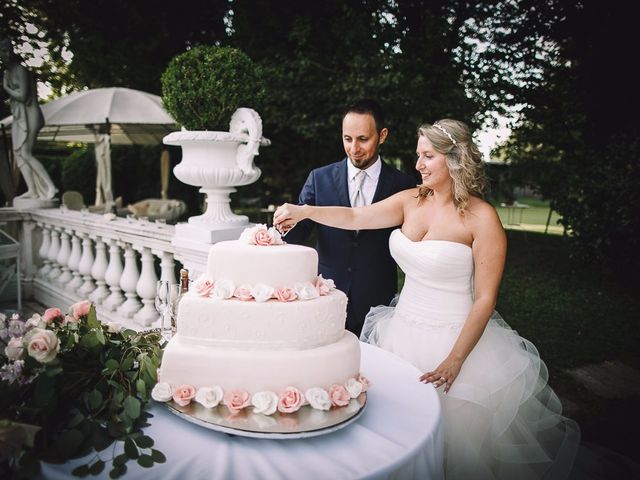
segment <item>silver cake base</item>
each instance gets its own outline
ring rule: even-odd
[[[172,401],[165,404],[171,412],[188,421],[209,429],[233,435],[256,438],[281,439],[294,439],[314,437],[327,434],[341,429],[356,421],[364,411],[366,404],[367,396],[364,392],[358,397],[351,400],[347,406],[324,411],[314,409],[307,405],[296,412],[291,414],[281,414],[277,412],[270,416],[253,413],[253,407],[246,408],[236,414],[232,414],[225,405],[209,409],[196,402],[193,402],[183,408]]]

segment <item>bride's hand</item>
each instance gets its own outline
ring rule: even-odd
[[[418,378],[420,382],[427,383],[432,383],[436,389],[444,385],[444,393],[447,394],[459,373],[462,365],[462,361],[447,358],[433,371],[427,372]]]
[[[296,223],[305,218],[302,214],[302,206],[299,206],[286,203],[277,208],[274,213],[273,222],[274,226],[282,233],[285,233],[295,226]]]

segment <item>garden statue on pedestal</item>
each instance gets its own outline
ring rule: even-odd
[[[258,154],[259,147],[269,145],[270,141],[262,136],[262,121],[257,112],[246,106],[258,104],[264,95],[261,79],[255,66],[247,56],[237,49],[226,47],[205,46],[192,49],[174,58],[162,76],[163,101],[167,110],[184,129],[179,132],[173,132],[162,139],[165,144],[182,146],[182,161],[173,170],[176,177],[184,183],[201,187],[200,191],[208,196],[205,214],[189,218],[188,223],[176,225],[174,243],[204,249],[216,241],[236,239],[249,224],[248,217],[234,214],[230,208],[230,194],[236,191],[234,187],[251,184],[260,177],[262,171],[253,164],[253,157]],[[223,131],[229,124],[229,131]]]
[[[11,130],[13,154],[17,165],[27,185],[27,191],[14,199],[14,206],[25,207],[37,207],[54,206],[52,201],[57,191],[49,175],[41,163],[34,157],[32,152],[38,133],[44,124],[44,118],[37,99],[37,88],[35,76],[21,63],[21,58],[14,52],[10,39],[2,39],[0,43],[0,57],[2,61],[4,70],[3,81],[3,88],[8,93],[13,117]]]

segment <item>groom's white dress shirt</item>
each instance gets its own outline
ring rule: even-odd
[[[365,205],[371,204],[376,190],[382,166],[381,165],[382,159],[378,156],[374,163],[369,168],[362,170],[355,167],[350,160],[347,160],[347,172],[349,196],[350,200],[354,198],[356,190],[356,174],[359,172],[364,172],[365,177],[361,187],[361,192],[364,197]]]

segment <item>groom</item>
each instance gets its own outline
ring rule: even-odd
[[[311,171],[299,195],[299,204],[322,206],[361,206],[382,200],[402,190],[414,187],[418,180],[387,165],[379,155],[379,150],[389,134],[384,125],[384,114],[379,104],[372,99],[361,99],[354,102],[344,110],[342,126],[342,141],[347,158],[340,161]],[[317,228],[317,249],[319,257],[319,272],[325,278],[333,279],[337,288],[345,292],[348,297],[346,328],[359,336],[367,313],[372,306],[388,305],[397,291],[397,274],[396,265],[389,252],[388,240],[392,229],[350,231],[320,225],[305,219],[286,235],[286,241],[290,243],[303,243],[313,227]]]

